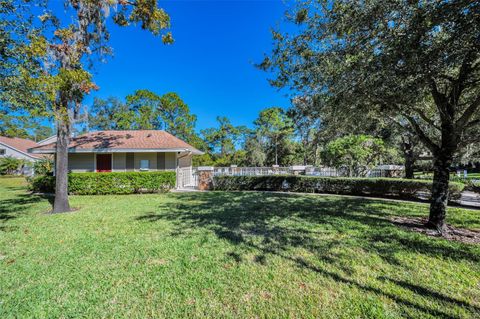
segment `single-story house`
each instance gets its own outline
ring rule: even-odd
[[[28,152],[28,149],[39,146],[39,144],[31,140],[15,137],[8,137],[0,136],[0,158],[7,157],[11,157],[28,161],[33,162],[40,160],[43,156],[36,154],[32,154]]]
[[[45,155],[39,154],[33,154],[28,152],[28,148],[37,147],[41,144],[35,142],[31,140],[15,137],[8,137],[0,136],[0,158],[10,157],[26,161],[23,167],[16,172],[17,174],[32,175],[33,173],[33,162],[40,160],[45,157]]]
[[[180,139],[167,132],[160,130],[131,130],[117,131],[109,130],[83,134],[72,138],[68,150],[68,166],[70,172],[117,172],[175,170],[179,168],[192,168],[192,155],[202,155],[202,152]],[[30,148],[29,152],[33,155],[42,154],[55,154],[56,142]]]

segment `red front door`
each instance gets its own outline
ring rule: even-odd
[[[112,155],[110,154],[97,154],[96,157],[96,171],[99,172],[111,172],[112,166]]]

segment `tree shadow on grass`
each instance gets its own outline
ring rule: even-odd
[[[6,225],[7,222],[17,218],[21,215],[26,213],[29,207],[33,205],[46,199],[52,204],[54,199],[53,196],[44,195],[24,194],[19,194],[14,197],[0,200],[0,231],[7,231],[15,229],[11,226]]]
[[[435,316],[453,318],[452,314],[426,307],[373,286],[366,285],[348,277],[355,272],[350,266],[351,256],[344,255],[352,251],[359,251],[374,254],[395,267],[407,267],[397,257],[397,253],[404,252],[425,255],[443,259],[480,261],[480,249],[472,245],[463,245],[442,240],[429,238],[420,234],[405,231],[395,226],[390,222],[389,217],[399,215],[409,215],[427,213],[411,211],[411,206],[404,207],[380,201],[351,198],[321,197],[313,196],[291,196],[287,194],[226,192],[175,194],[177,202],[169,203],[159,207],[158,211],[139,216],[138,220],[153,222],[160,220],[171,221],[176,228],[171,236],[186,236],[199,229],[204,229],[214,233],[218,238],[226,240],[238,247],[238,251],[229,254],[237,262],[244,260],[239,252],[245,249],[256,253],[254,260],[264,265],[272,254],[294,263],[297,267],[315,272],[339,282],[354,286],[364,291],[383,295],[404,305]],[[455,300],[436,292],[426,293],[429,289],[421,287],[412,291],[423,296],[444,303],[465,307],[474,312],[480,312],[479,308],[466,302]],[[295,257],[296,249],[307,250],[315,259]],[[316,265],[318,262],[327,263],[338,269],[337,273]]]

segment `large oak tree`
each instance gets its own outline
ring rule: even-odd
[[[380,117],[388,118],[400,128],[413,133],[430,151],[434,159],[434,176],[429,219],[427,225],[443,232],[448,198],[449,171],[454,157],[464,146],[480,140],[480,2],[468,0],[386,1],[377,0],[365,1],[346,1],[313,0],[300,3],[295,10],[287,15],[288,19],[298,26],[293,32],[274,32],[275,46],[272,54],[265,59],[261,66],[274,72],[273,85],[291,88],[295,93],[314,97],[318,102],[314,108],[320,109],[328,105],[342,111],[355,113],[373,111]]]

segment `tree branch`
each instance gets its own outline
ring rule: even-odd
[[[465,128],[467,128],[467,129],[479,124],[480,124],[480,119],[475,119],[477,120],[470,121],[470,122],[466,124]]]
[[[461,128],[467,125],[468,122],[476,111],[480,108],[480,94],[464,112],[461,117],[457,120],[455,124],[456,128]]]
[[[431,93],[433,98],[436,106],[440,113],[440,117],[444,120],[452,120],[452,118],[447,109],[448,100],[444,93],[439,92],[437,85],[434,79],[430,77],[429,81],[430,83]]]
[[[456,80],[452,82],[452,89],[450,93],[449,105],[457,105],[458,102],[462,93],[466,87],[466,83],[472,71],[472,61],[474,56],[476,56],[476,50],[470,50],[466,55],[463,60],[462,64],[460,67],[459,74]]]
[[[417,134],[420,139],[425,145],[425,146],[431,150],[434,154],[438,152],[439,148],[426,134],[415,120],[414,118],[406,114],[402,114],[403,117],[405,117],[412,127]]]
[[[442,129],[437,125],[436,125],[434,121],[427,116],[422,110],[417,108],[413,108],[412,110],[418,114],[422,120],[423,120],[428,124],[434,128],[440,131]]]

